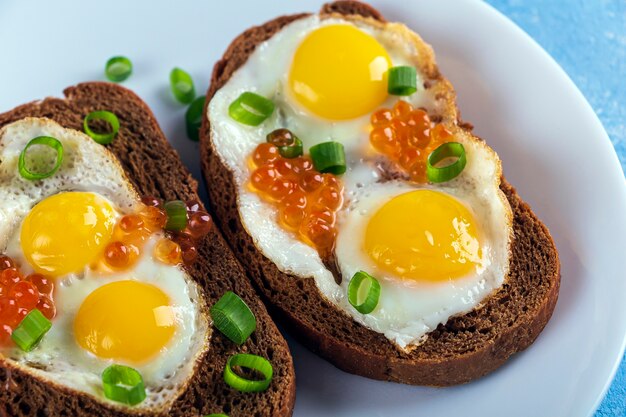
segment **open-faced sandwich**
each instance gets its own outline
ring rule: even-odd
[[[513,354],[529,346],[545,326],[556,304],[560,279],[558,255],[549,232],[503,177],[498,155],[460,119],[453,87],[438,71],[432,50],[419,36],[402,24],[386,22],[379,12],[361,2],[341,1],[325,5],[319,13],[284,16],[246,31],[234,40],[214,69],[201,132],[203,169],[215,218],[255,284],[273,310],[305,344],[341,369],[368,377],[414,384],[444,386],[468,382],[498,368]]]
[[[21,106],[0,116],[0,387],[0,416],[200,416],[212,414],[235,416],[290,416],[295,397],[295,381],[290,351],[197,196],[197,185],[168,143],[149,109],[136,95],[124,88],[108,83],[87,83],[65,89],[66,99],[51,98]]]

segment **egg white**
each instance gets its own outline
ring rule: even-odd
[[[309,33],[322,26],[334,24],[351,24],[375,37],[386,49],[394,65],[412,65],[418,67],[418,91],[410,96],[399,98],[391,95],[381,107],[392,107],[398,98],[439,115],[448,104],[449,96],[442,98],[430,89],[424,90],[420,62],[424,50],[416,45],[417,36],[403,25],[375,23],[366,19],[346,19],[313,15],[288,24],[268,40],[260,44],[246,61],[216,93],[209,104],[207,113],[210,123],[213,146],[222,161],[232,172],[237,188],[238,208],[242,223],[258,249],[284,273],[304,278],[312,277],[323,296],[364,326],[383,334],[401,350],[411,350],[426,338],[430,331],[453,316],[474,309],[495,289],[502,285],[507,274],[510,239],[512,234],[510,206],[499,188],[501,171],[500,162],[495,152],[482,142],[457,128],[455,140],[464,144],[468,164],[460,176],[444,184],[428,187],[449,193],[462,202],[474,213],[483,232],[484,269],[475,275],[439,285],[434,284],[412,285],[408,291],[406,282],[396,277],[382,277],[380,305],[368,316],[358,312],[347,302],[347,284],[355,271],[372,267],[371,262],[360,250],[360,238],[374,209],[393,196],[420,187],[410,182],[390,182],[381,166],[387,159],[375,151],[369,141],[369,114],[346,121],[325,120],[308,113],[289,96],[288,79],[290,64],[299,44]],[[251,172],[247,160],[257,145],[264,142],[266,134],[277,128],[290,128],[303,142],[305,151],[315,144],[329,140],[337,140],[344,144],[348,169],[342,177],[346,203],[338,215],[338,236],[335,254],[343,279],[339,286],[315,249],[299,240],[294,234],[281,227],[277,220],[277,210],[273,205],[264,201],[247,187]],[[243,126],[228,116],[228,105],[244,91],[252,91],[272,99],[276,104],[276,112],[258,127]]]
[[[57,311],[52,327],[36,349],[30,352],[24,352],[17,348],[0,348],[0,357],[4,357],[26,371],[52,383],[86,393],[113,406],[122,406],[103,397],[101,373],[106,367],[119,361],[101,359],[81,348],[74,338],[73,325],[76,314],[85,298],[97,288],[115,281],[134,280],[151,284],[161,289],[170,299],[175,312],[177,329],[169,344],[162,349],[157,356],[141,364],[127,364],[141,372],[146,387],[147,399],[133,409],[160,409],[172,403],[188,383],[201,356],[208,348],[210,333],[204,302],[199,288],[182,267],[164,265],[152,257],[152,250],[158,239],[164,236],[162,232],[151,235],[145,245],[140,259],[130,270],[106,275],[92,271],[87,265],[82,271],[55,278],[54,300]],[[23,254],[19,238],[21,225],[25,217],[35,204],[49,196],[66,191],[80,191],[93,192],[106,199],[115,210],[117,218],[136,209],[139,203],[139,197],[116,159],[108,150],[80,132],[64,128],[49,119],[27,118],[6,126],[0,133],[0,189],[6,198],[0,199],[0,253],[5,253],[19,263],[22,273],[34,272]],[[58,173],[42,181],[27,181],[18,174],[17,158],[29,140],[40,135],[52,136],[61,141],[64,147],[64,160]]]

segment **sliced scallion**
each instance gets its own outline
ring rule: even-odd
[[[104,145],[110,144],[118,133],[120,126],[119,120],[115,114],[111,112],[103,110],[90,112],[84,119],[83,126],[85,133],[98,143]],[[107,133],[96,133],[90,128],[89,123],[95,120],[102,120],[108,123],[111,127],[111,131]]]
[[[106,64],[105,69],[105,74],[107,78],[111,81],[116,82],[120,82],[125,80],[131,75],[132,71],[132,62],[127,58],[123,56],[116,56],[109,59]]]
[[[417,91],[417,81],[416,68],[409,66],[396,66],[388,69],[388,93],[393,95],[406,96],[413,94]]]
[[[102,379],[104,394],[107,399],[118,402],[130,405],[135,405],[140,403],[146,398],[146,394],[143,379],[140,373],[133,368],[121,365],[111,365],[104,370],[102,374]]]
[[[22,151],[19,157],[18,164],[18,169],[21,176],[28,180],[39,180],[47,178],[57,172],[60,167],[63,160],[64,149],[62,143],[55,138],[47,136],[39,136],[29,141],[25,148]],[[35,172],[26,168],[26,157],[28,149],[34,145],[44,145],[56,151],[56,157],[54,166],[47,171],[41,172]]]
[[[189,106],[187,110],[185,115],[186,125],[186,129],[188,138],[194,141],[199,141],[199,130],[201,126],[202,122],[202,117],[206,96],[200,96],[193,101]]]
[[[183,201],[179,200],[173,200],[165,203],[163,207],[167,215],[167,222],[165,226],[165,230],[176,231],[184,230],[187,225],[187,209],[186,205]]]
[[[170,74],[170,86],[173,94],[178,101],[184,104],[188,104],[192,102],[195,97],[195,87],[191,76],[185,71],[179,68],[174,68]]]
[[[358,311],[363,314],[369,314],[375,309],[378,304],[380,293],[380,284],[376,279],[367,273],[360,270],[359,272],[355,273],[348,286],[348,299],[351,305]],[[364,297],[360,296],[361,288],[364,284],[369,286],[364,288],[366,292]],[[363,301],[359,303],[359,299],[363,299]]]
[[[26,352],[33,350],[40,342],[46,333],[50,330],[52,324],[38,309],[34,309],[29,312],[11,334],[11,338],[20,349]]]
[[[256,318],[245,302],[236,294],[228,290],[210,310],[211,317],[216,328],[235,343],[242,345],[245,341],[256,328]]]
[[[344,148],[342,144],[334,141],[324,142],[313,146],[309,150],[315,169],[323,173],[328,173],[340,175],[346,172],[346,164]]]
[[[466,165],[466,156],[464,147],[461,143],[453,142],[449,142],[441,145],[437,148],[428,156],[427,165],[427,176],[429,180],[434,183],[439,183],[449,181],[456,177],[462,172]],[[449,158],[457,158],[453,162],[442,167],[437,167],[436,165],[443,160]]]
[[[266,390],[270,385],[273,375],[273,368],[270,362],[264,358],[256,355],[248,354],[235,354],[229,358],[224,370],[224,380],[229,386],[242,392],[260,392]],[[246,368],[259,373],[263,376],[263,380],[255,380],[245,378],[236,373],[233,367],[239,367]]]
[[[229,116],[240,123],[252,126],[257,126],[269,117],[270,117],[274,110],[275,106],[271,100],[252,92],[244,92],[235,100],[229,106]]]

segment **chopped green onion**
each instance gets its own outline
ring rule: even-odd
[[[165,230],[176,231],[184,230],[187,225],[187,209],[186,205],[183,201],[179,200],[172,200],[174,201],[169,201],[164,204],[164,209],[167,215],[167,222],[165,226]]]
[[[461,143],[453,142],[449,142],[441,145],[437,148],[428,156],[427,165],[427,176],[430,182],[439,183],[451,180],[460,174],[466,165],[466,156],[464,148]],[[457,158],[454,162],[442,167],[435,167],[439,162],[447,158],[451,158],[453,157]]]
[[[229,416],[225,414],[219,413],[220,414],[214,414],[206,415],[203,417],[229,417]]]
[[[388,69],[388,93],[393,95],[406,96],[413,94],[417,91],[417,79],[416,68],[409,66],[396,66]]]
[[[374,310],[378,303],[380,295],[380,284],[375,278],[363,271],[358,271],[352,278],[348,287],[348,299],[351,305],[358,311],[363,314],[368,314]],[[359,294],[361,286],[365,282],[370,285],[366,288],[367,292],[363,301],[364,302],[359,303]]]
[[[278,147],[280,155],[288,159],[295,158],[303,154],[303,145],[301,140],[289,130],[282,127],[281,129],[277,129],[269,133],[266,138],[267,142],[273,144]]]
[[[274,110],[275,104],[270,100],[257,94],[250,92],[244,92],[235,100],[229,106],[229,116],[240,123],[252,126],[257,126],[269,117],[270,117]]]
[[[202,122],[203,111],[205,102],[205,96],[200,96],[193,101],[189,106],[185,114],[187,135],[189,139],[195,141],[199,141],[199,130],[201,126]]]
[[[210,313],[216,328],[235,343],[240,345],[244,343],[245,341],[256,328],[256,318],[245,302],[236,294],[228,290],[210,310]]]
[[[180,68],[174,68],[170,74],[170,85],[173,94],[178,101],[184,104],[188,104],[192,102],[195,97],[195,90],[193,80],[189,74]]]
[[[116,56],[109,59],[106,64],[105,70],[105,74],[107,78],[111,81],[116,82],[120,82],[125,80],[131,75],[132,71],[132,65],[131,61],[127,58],[122,56]]]
[[[83,122],[83,126],[85,133],[98,143],[104,145],[110,144],[118,133],[120,126],[119,120],[115,114],[108,111],[100,110],[102,111],[94,111],[89,113],[85,118]],[[105,120],[111,127],[111,132],[107,133],[97,133],[92,131],[89,125],[89,123],[94,120]]]
[[[12,339],[19,348],[25,352],[29,352],[35,348],[50,329],[53,324],[37,309],[33,309],[28,313],[20,323],[13,331],[11,335]]]
[[[30,140],[19,156],[18,167],[20,175],[27,180],[39,180],[47,178],[51,176],[58,171],[63,160],[64,149],[62,143],[55,138],[47,136],[40,136]],[[33,172],[26,167],[26,155],[29,148],[34,145],[44,145],[49,147],[56,151],[56,158],[55,165],[49,170],[45,172]]]
[[[314,165],[315,169],[323,173],[329,173],[337,175],[345,173],[346,169],[346,165],[344,148],[342,144],[334,141],[324,142],[311,147],[309,151]]]
[[[106,398],[114,401],[130,405],[135,405],[140,403],[146,398],[146,394],[143,379],[140,373],[133,368],[121,365],[111,365],[104,370],[102,374],[102,379],[104,394]]]
[[[260,392],[266,390],[270,385],[273,375],[273,368],[270,362],[264,358],[256,355],[248,354],[235,354],[229,358],[224,370],[224,380],[229,386],[242,392]],[[257,380],[247,379],[237,374],[232,367],[241,367],[256,371],[264,376],[264,380]]]
[[[282,146],[278,147],[280,155],[286,158],[290,159],[298,157],[303,154],[303,143],[298,137],[294,137],[294,144],[287,146]]]

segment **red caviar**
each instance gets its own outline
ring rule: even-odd
[[[54,284],[51,278],[35,273],[25,276],[18,269],[14,260],[5,255],[0,255],[0,346],[5,346],[12,343],[10,336],[12,332],[28,313],[36,307],[50,320],[56,316],[56,308],[53,300]]]
[[[297,233],[298,237],[305,242],[313,246],[322,254],[327,254],[332,251],[337,233],[336,226],[336,211],[343,205],[343,186],[336,176],[329,174],[323,174],[315,170],[310,158],[303,156],[289,159],[281,156],[276,146],[269,143],[263,143],[258,145],[251,157],[254,168],[250,178],[250,186],[265,199],[273,203],[278,209],[280,222],[284,227]]]
[[[407,172],[413,181],[423,183],[427,181],[426,171],[427,159],[430,153],[442,144],[451,141],[452,135],[442,124],[433,124],[428,115],[424,110],[414,108],[407,102],[400,100],[391,109],[383,108],[378,110],[371,115],[372,130],[370,134],[370,141],[374,148],[387,156]]]
[[[177,243],[173,241],[168,238],[161,238],[156,244],[154,248],[154,255],[156,259],[163,263],[171,265],[176,265],[180,263],[183,259],[181,247]]]
[[[104,271],[117,271],[129,269],[138,261],[148,238],[154,233],[162,231],[167,222],[167,215],[164,209],[162,200],[152,196],[142,197],[143,204],[137,212],[123,215],[115,225],[112,240],[107,245],[101,257],[92,267]],[[212,220],[209,214],[201,209],[201,203],[196,200],[186,201],[188,224],[183,231],[169,232],[170,237],[159,240],[152,253],[158,260],[167,264],[175,265],[183,262],[188,265],[192,263],[197,259],[198,253],[197,245],[209,232],[212,226]],[[166,246],[165,241],[169,242]]]

